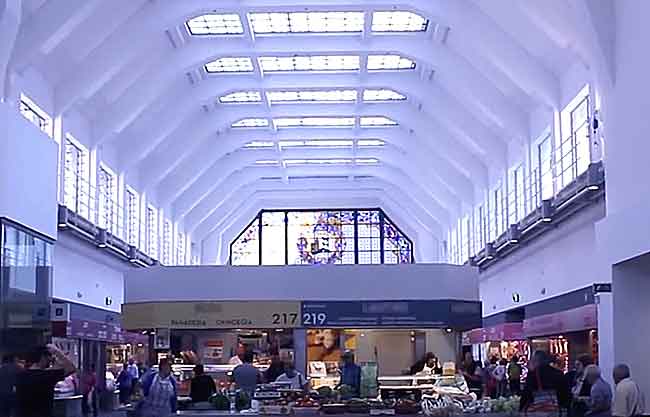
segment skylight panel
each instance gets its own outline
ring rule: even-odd
[[[210,73],[225,73],[248,72],[252,72],[254,69],[252,59],[249,57],[223,57],[208,63],[205,66],[206,71]]]
[[[232,128],[241,128],[262,127],[268,127],[269,123],[268,119],[262,118],[246,118],[238,121],[232,124]]]
[[[277,165],[281,162],[277,160],[258,160],[254,162],[257,165]]]
[[[380,55],[369,55],[368,58],[367,69],[376,71],[383,70],[411,70],[416,68],[416,63],[411,59],[395,54],[382,54]]]
[[[198,16],[187,21],[187,27],[191,35],[217,35],[244,34],[244,29],[240,17],[236,14],[206,14],[204,15]]]
[[[363,31],[364,25],[364,12],[343,12],[331,11],[329,12],[282,12],[260,13],[250,13],[249,17],[253,30],[254,34],[277,34],[300,33],[359,33]]]
[[[283,163],[287,166],[294,165],[346,165],[354,163],[352,159],[338,158],[323,158],[321,159],[285,159]]]
[[[357,146],[360,147],[380,147],[385,145],[385,143],[383,140],[375,139],[361,139],[357,141]]]
[[[379,162],[380,161],[376,158],[358,158],[355,160],[356,164],[363,165],[367,165],[378,164]]]
[[[292,103],[312,103],[335,102],[353,102],[357,100],[357,90],[303,90],[301,91],[270,91],[266,93],[271,104]]]
[[[362,127],[383,126],[395,126],[399,124],[397,122],[387,117],[381,116],[365,116],[360,118],[360,124]]]
[[[429,20],[420,15],[409,11],[377,11],[373,13],[371,30],[374,32],[423,32],[427,30]]]
[[[220,97],[219,100],[222,103],[258,103],[262,100],[260,92],[256,91],[238,91]]]
[[[274,147],[274,142],[270,141],[252,141],[244,145],[245,148],[250,149],[255,149],[270,148]]]
[[[366,89],[363,93],[363,100],[367,102],[380,101],[398,101],[405,100],[406,96],[394,90],[390,89]]]
[[[353,144],[353,140],[292,140],[288,141],[280,141],[279,144],[280,148],[304,147],[311,148],[321,148],[325,149],[332,148],[351,148]]]
[[[274,123],[277,128],[294,127],[353,127],[355,124],[355,117],[289,117],[287,118],[278,118],[274,119]]]
[[[296,56],[267,56],[259,58],[260,69],[265,72],[282,72],[305,71],[358,71],[360,68],[360,57],[356,55],[298,55]]]

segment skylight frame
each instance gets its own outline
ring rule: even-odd
[[[387,143],[383,140],[379,139],[358,139],[357,142],[357,147],[362,148],[380,147],[384,147]]]
[[[401,93],[396,90],[388,88],[367,88],[363,90],[362,97],[364,103],[396,102],[403,101],[407,101],[407,96]],[[372,96],[375,98],[370,98],[367,96]]]
[[[278,145],[279,149],[294,149],[298,148],[309,149],[351,149],[354,145],[354,140],[350,139],[307,139],[303,140],[284,140],[278,141]]]
[[[253,60],[250,56],[223,56],[225,57],[220,57],[212,61],[206,63],[204,66],[205,71],[210,74],[249,74],[255,71]],[[222,68],[220,69],[209,69],[212,67]]]
[[[354,89],[339,89],[333,88],[331,89],[319,89],[283,90],[276,90],[266,91],[266,96],[268,101],[271,105],[292,104],[346,103],[353,103],[358,101],[358,91]],[[321,97],[315,97],[319,95]]]
[[[389,53],[373,54],[368,55],[366,65],[368,72],[397,71],[414,71],[417,67],[417,63],[412,59],[399,53],[387,52]],[[390,62],[396,62],[396,65],[389,65]],[[380,65],[379,59],[383,60]],[[373,64],[374,61],[378,61],[377,62]]]
[[[257,90],[238,90],[223,95],[218,98],[219,104],[259,104],[263,102],[263,98],[261,92]]]
[[[404,10],[377,10],[372,13],[370,25],[372,33],[377,34],[415,33],[423,33],[428,31],[430,20],[424,16],[412,11]],[[408,22],[392,22],[396,19],[406,19]]]
[[[261,72],[270,74],[287,73],[325,73],[348,72],[359,72],[361,69],[361,59],[360,55],[348,54],[297,54],[293,55],[267,55],[258,57],[258,64]],[[333,66],[329,68],[323,63],[331,61],[340,61],[340,65]]]
[[[265,118],[260,118],[252,117],[250,118],[244,118],[240,119],[233,123],[232,122],[231,128],[239,129],[250,128],[267,128],[271,125],[269,119]]]
[[[187,20],[185,25],[190,35],[199,37],[204,36],[231,36],[242,35],[245,33],[244,24],[238,14],[234,13],[207,13],[205,14],[199,15]],[[201,28],[201,27],[206,29],[195,31],[194,28]],[[216,20],[220,22],[220,24],[215,24]],[[232,30],[233,27],[238,29],[236,30]]]
[[[395,127],[399,125],[397,121],[391,118],[384,116],[361,116],[359,119],[359,126],[362,128],[387,127]]]
[[[352,10],[348,11],[336,10],[331,10],[327,11],[283,11],[251,12],[247,15],[250,27],[255,36],[302,35],[354,35],[363,33],[366,18],[365,12]],[[348,26],[337,26],[328,22],[321,24],[317,21],[319,18],[331,21],[342,20],[348,20],[352,22]],[[269,25],[266,30],[260,26]]]
[[[301,117],[281,117],[273,119],[273,123],[276,129],[291,128],[351,128],[355,126],[356,122],[356,118],[352,116],[327,116],[323,117],[319,116],[305,116]],[[340,121],[340,123],[331,123],[336,120]],[[286,122],[291,121],[291,124]]]

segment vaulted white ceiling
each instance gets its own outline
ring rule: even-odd
[[[347,204],[376,201],[407,223],[402,227],[439,238],[448,225],[484,198],[485,189],[507,169],[531,140],[531,115],[540,109],[554,110],[561,106],[561,79],[574,64],[603,66],[602,57],[590,36],[593,30],[585,0],[514,1],[510,0],[404,0],[397,2],[363,0],[7,0],[23,7],[9,69],[20,72],[35,67],[53,88],[56,114],[77,110],[87,118],[92,131],[91,145],[111,149],[117,156],[117,169],[139,179],[139,185],[200,240],[216,233],[222,246],[265,204],[290,207]],[[364,15],[360,32],[263,34],[252,31],[250,12],[302,12],[363,11]],[[262,71],[258,57],[294,55],[358,55],[360,68],[350,71]],[[333,89],[356,90],[357,99],[347,102],[271,103],[265,93],[283,90],[329,90]],[[428,20],[425,31],[379,33],[371,31],[374,11],[410,11]],[[188,20],[204,14],[235,14],[244,33],[193,36],[187,26]],[[278,127],[277,118],[302,117],[355,117],[348,127]],[[415,69],[376,71],[367,69],[368,55],[396,54],[414,61]],[[250,57],[253,69],[245,73],[207,73],[205,64],[222,57]],[[364,102],[363,89],[390,89],[405,96],[405,100]],[[239,91],[257,91],[261,100],[255,103],[220,103],[219,97]],[[311,139],[352,141],[350,146],[282,146],[280,142]],[[396,126],[361,126],[361,116],[385,116],[397,122]],[[268,119],[269,127],[233,128],[233,123],[246,118]],[[362,139],[380,139],[384,146],[358,146]],[[244,146],[254,141],[268,143],[261,147]]]

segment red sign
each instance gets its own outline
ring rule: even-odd
[[[573,309],[524,320],[523,327],[524,333],[526,337],[555,335],[572,332],[594,329],[598,327],[597,316],[597,307],[593,304],[588,305]]]
[[[476,329],[463,333],[463,344],[466,345],[478,344],[487,342],[516,341],[525,339],[522,323],[504,323],[490,327],[477,329]]]

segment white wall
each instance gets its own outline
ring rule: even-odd
[[[478,273],[474,268],[439,264],[411,264],[407,265],[340,265],[261,267],[236,267],[214,266],[190,267],[162,267],[128,271],[126,275],[125,291],[127,303],[152,301],[237,300],[365,300],[404,299],[419,300],[444,299],[478,300]]]
[[[108,310],[120,312],[124,294],[124,271],[130,267],[119,261],[111,258],[106,253],[62,233],[54,248],[54,272],[52,297]],[[105,297],[111,297],[113,301],[110,306],[105,304]]]
[[[596,236],[595,223],[604,216],[604,203],[587,209],[571,218],[525,247],[520,249],[488,269],[480,275],[479,285],[481,298],[483,302],[483,315],[487,316],[582,288],[597,282],[610,282],[607,265],[598,251]],[[520,303],[515,303],[511,295],[516,292],[520,294]]]
[[[0,216],[8,217],[51,237],[56,239],[57,187],[57,169],[58,147],[55,141],[50,138],[23,117],[17,109],[5,103],[0,103]]]

